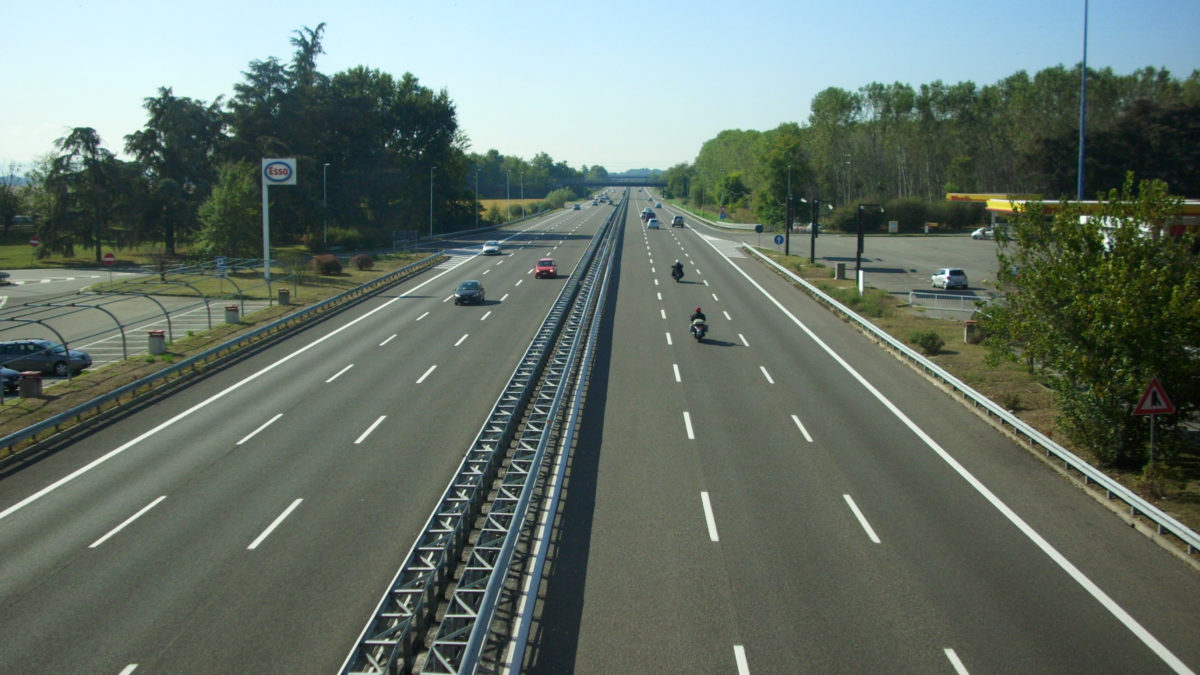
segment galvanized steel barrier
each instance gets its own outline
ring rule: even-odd
[[[1200,535],[1074,454],[988,398],[857,314],[812,284],[778,264],[751,246],[744,247],[778,272],[803,287],[814,296],[843,315],[907,360],[960,394],[974,405],[1012,429],[1014,433],[1027,439],[1030,444],[1041,448],[1046,454],[1062,461],[1065,467],[1080,472],[1086,484],[1094,483],[1104,490],[1107,498],[1120,500],[1128,506],[1131,515],[1144,517],[1155,524],[1158,534],[1170,533],[1184,545],[1189,556],[1200,551]]]
[[[254,330],[231,339],[171,366],[88,401],[0,439],[0,445],[8,454],[0,460],[0,466],[18,455],[11,448],[27,441],[36,441],[41,434],[56,433],[68,424],[77,422],[109,405],[178,376],[188,370],[232,354],[244,345],[305,321],[337,305],[360,298],[381,288],[393,284],[405,277],[428,268],[446,259],[444,255],[436,254],[326,300],[288,315]]]

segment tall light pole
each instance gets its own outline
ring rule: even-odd
[[[479,229],[479,215],[480,207],[478,183],[480,170],[477,167],[475,174],[475,229]]]
[[[327,169],[331,164],[327,162],[323,164],[323,241],[322,239],[323,246],[327,241]]]
[[[526,216],[525,205],[523,191],[523,172],[519,172],[521,202],[522,210],[522,218],[524,219]]]
[[[787,192],[785,214],[785,257],[790,255],[790,233],[792,226],[792,200],[791,173],[792,165],[788,163],[787,170]]]
[[[1086,108],[1086,89],[1087,75],[1086,71],[1088,7],[1088,1],[1084,0],[1083,58],[1081,66],[1081,97],[1080,108],[1078,164],[1077,175],[1077,201],[1082,201],[1084,196],[1084,175]]]
[[[434,197],[434,172],[437,167],[435,166],[431,166],[430,173],[430,214],[429,218],[430,226],[430,237],[433,237],[433,219]]]
[[[510,183],[511,171],[506,169],[506,205],[505,222],[511,217],[511,200]]]
[[[866,204],[860,203],[857,208],[857,235],[856,266],[855,270],[856,278],[856,285],[861,296],[863,289],[863,276],[861,270],[861,258],[864,248],[864,213],[868,210],[876,211],[880,213],[884,212],[883,206],[876,204]]]

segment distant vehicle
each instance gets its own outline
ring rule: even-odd
[[[0,271],[0,284],[4,284],[9,283],[10,274],[4,271]]]
[[[593,199],[591,203],[592,206],[597,206],[599,202],[599,200],[595,199]]]
[[[940,287],[944,289],[957,288],[967,289],[968,285],[967,274],[960,268],[943,268],[938,270],[935,274],[931,276],[931,282],[933,287]]]
[[[655,208],[662,208],[662,206],[661,202],[656,202],[655,204]]]
[[[647,229],[659,229],[660,225],[658,218],[651,218],[647,220],[646,225]]]
[[[0,367],[0,380],[2,380],[3,391],[7,394],[15,394],[19,388],[19,372],[9,368]]]
[[[481,248],[481,253],[484,255],[499,255],[501,252],[501,246],[499,242],[495,240],[490,240],[485,242]]]
[[[991,227],[980,227],[972,233],[971,237],[976,240],[988,240],[994,238],[994,233]]]
[[[642,210],[640,218],[644,221],[646,221],[655,216],[655,212],[651,208],[647,207]]]
[[[553,258],[540,258],[534,267],[535,278],[557,278],[557,268]]]
[[[572,210],[580,210],[581,208],[579,204],[577,203],[572,205]]]
[[[684,218],[680,215],[676,215],[672,218],[671,225],[673,227],[685,227]]]
[[[71,373],[78,373],[92,365],[92,358],[84,352],[76,350],[66,350],[60,344],[40,339],[24,339],[0,342],[0,366],[19,371],[38,371],[63,377]]]
[[[454,295],[454,300],[456,305],[467,304],[476,304],[483,303],[485,299],[485,289],[481,282],[477,280],[467,280],[459,284]]]

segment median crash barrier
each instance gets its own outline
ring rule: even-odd
[[[40,398],[42,395],[42,374],[37,371],[20,371],[18,386],[18,393],[23,398]]]
[[[148,352],[152,355],[160,355],[166,353],[165,331],[160,329],[149,330],[148,337]]]

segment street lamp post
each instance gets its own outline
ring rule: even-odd
[[[433,219],[434,197],[434,172],[437,167],[435,166],[431,166],[430,173],[430,214],[429,218],[430,226],[430,236],[432,239],[433,233]]]
[[[883,206],[876,204],[864,204],[860,203],[857,208],[857,232],[856,265],[855,271],[856,277],[856,284],[861,295],[863,288],[863,278],[861,270],[861,258],[864,248],[864,214],[868,209],[873,211],[884,212]]]
[[[792,225],[792,202],[791,171],[792,167],[790,163],[787,167],[787,193],[785,213],[785,257],[790,255],[790,233]]]
[[[522,218],[524,219],[526,216],[524,197],[523,190],[523,172],[519,172],[520,188],[520,194],[522,210]]]
[[[810,241],[810,264],[815,264],[815,240],[818,235],[819,225],[820,207],[823,203],[830,211],[834,207],[826,201],[819,199],[814,199],[811,204]]]
[[[511,171],[506,169],[506,211],[504,220],[507,221],[511,216],[511,196],[510,185]]]
[[[322,239],[323,246],[327,241],[327,169],[331,164],[327,162],[323,164],[323,241]]]
[[[480,209],[479,192],[478,184],[479,178],[479,168],[476,169],[475,184],[475,229],[479,229],[479,213]]]

